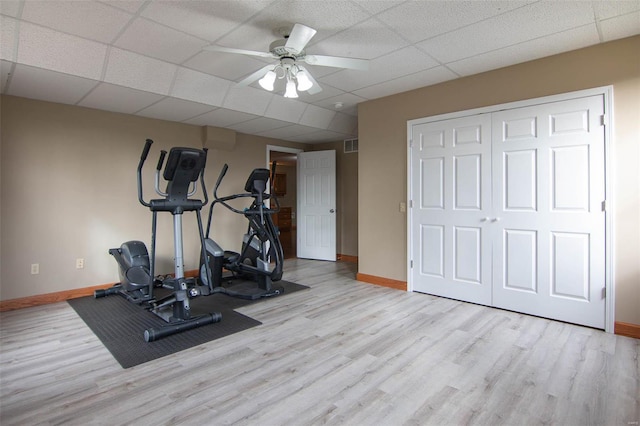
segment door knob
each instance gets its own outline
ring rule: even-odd
[[[498,217],[496,217],[492,219],[492,222],[496,222],[500,221],[500,218]]]
[[[333,213],[336,211],[334,209],[329,209],[331,210],[328,212]]]

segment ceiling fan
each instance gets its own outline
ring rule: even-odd
[[[236,86],[246,86],[258,80],[261,87],[273,92],[276,79],[282,79],[286,81],[285,97],[294,98],[298,97],[296,89],[300,91],[306,91],[310,94],[315,94],[321,91],[321,87],[311,74],[301,63],[305,63],[313,65],[360,70],[364,71],[368,70],[368,60],[332,56],[316,55],[307,54],[304,48],[316,33],[315,29],[296,23],[290,32],[286,29],[281,29],[277,32],[284,37],[275,41],[270,44],[269,51],[265,52],[231,48],[214,45],[204,47],[205,50],[218,52],[233,53],[276,59],[279,61],[275,64],[267,65],[238,82]]]

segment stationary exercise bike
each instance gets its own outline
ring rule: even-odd
[[[160,174],[167,152],[162,149],[156,169],[155,180],[155,190],[162,198],[145,201],[143,196],[142,181],[142,169],[153,141],[147,138],[137,169],[138,202],[152,211],[151,257],[142,241],[129,241],[122,244],[120,248],[109,249],[109,253],[114,257],[120,268],[120,283],[108,289],[95,291],[94,297],[99,298],[114,294],[119,294],[131,302],[142,305],[167,322],[167,325],[156,329],[152,328],[145,330],[144,337],[147,342],[187,330],[221,321],[221,313],[212,313],[195,317],[191,316],[190,299],[198,296],[211,294],[210,288],[184,276],[182,221],[182,214],[190,210],[196,213],[201,247],[205,247],[205,241],[200,211],[208,202],[204,176],[207,153],[206,149],[182,148],[175,147],[170,150],[163,176],[167,183],[165,192],[160,189]],[[170,212],[173,216],[175,268],[174,277],[168,277],[161,280],[155,278],[155,255],[157,212]],[[168,296],[156,300],[154,293],[155,287],[162,287],[172,291]],[[204,201],[192,198],[197,191],[198,179],[204,194]],[[203,271],[206,276],[210,276],[210,271],[207,264]]]
[[[206,254],[201,258],[208,261],[201,263],[201,277],[211,277],[211,291],[235,297],[252,300],[280,295],[285,291],[282,286],[272,284],[282,279],[283,272],[283,253],[278,231],[273,222],[272,215],[281,209],[272,187],[269,195],[266,191],[270,178],[270,170],[262,168],[254,169],[249,176],[244,187],[245,192],[222,197],[218,196],[218,189],[228,169],[229,165],[225,164],[218,178],[214,191],[214,200],[210,206],[209,217],[204,247]],[[246,233],[243,237],[241,253],[225,250],[209,236],[214,207],[219,203],[234,213],[243,215],[249,221]],[[252,198],[250,206],[242,210],[236,209],[228,202],[240,198]],[[274,206],[269,207],[265,206],[266,200],[270,200]],[[271,176],[275,175],[275,162],[272,168]],[[206,274],[207,265],[212,275]]]

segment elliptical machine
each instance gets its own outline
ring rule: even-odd
[[[206,237],[204,246],[206,254],[202,258],[208,261],[201,264],[200,271],[202,277],[211,277],[212,292],[223,293],[230,296],[252,300],[280,295],[285,291],[282,286],[272,285],[282,278],[284,257],[278,231],[273,222],[271,215],[279,211],[280,207],[272,187],[269,195],[266,191],[270,179],[270,170],[262,168],[255,168],[248,178],[244,188],[246,192],[219,197],[217,191],[228,170],[229,165],[225,164],[218,178],[214,191],[214,200],[210,207]],[[246,233],[243,237],[241,253],[223,250],[213,239],[209,238],[214,206],[219,203],[234,213],[243,215],[249,221]],[[227,202],[239,198],[252,198],[251,205],[243,211],[235,208]],[[263,202],[270,199],[276,204],[274,208],[267,208]],[[231,272],[231,276],[223,276],[223,268]],[[271,176],[275,176],[275,161],[272,167]],[[207,267],[211,270],[211,275],[206,274]]]
[[[120,283],[106,290],[95,290],[94,295],[95,299],[113,294],[119,294],[134,303],[142,305],[167,322],[166,326],[157,329],[151,328],[144,331],[145,341],[150,342],[177,333],[205,325],[220,322],[222,317],[220,313],[212,313],[195,317],[191,316],[190,299],[198,296],[211,294],[210,289],[207,285],[198,285],[195,279],[187,279],[184,275],[182,226],[182,214],[187,211],[195,211],[198,224],[201,247],[205,247],[205,241],[200,211],[208,202],[208,198],[204,178],[207,150],[174,147],[170,150],[163,176],[167,183],[165,192],[160,189],[160,174],[167,152],[162,149],[156,169],[155,180],[155,191],[164,198],[145,201],[143,196],[142,181],[142,169],[153,141],[147,138],[137,169],[138,202],[152,211],[151,257],[142,241],[129,241],[122,244],[120,248],[109,249],[109,253],[114,257],[120,268]],[[168,212],[173,215],[175,270],[174,277],[156,281],[154,273],[155,257],[156,225],[158,212]],[[157,300],[154,296],[154,289],[157,285],[172,290],[169,295]],[[198,179],[204,194],[204,201],[191,198],[196,192]],[[207,264],[203,274],[210,276],[209,268]]]

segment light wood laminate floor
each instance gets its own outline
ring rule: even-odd
[[[480,425],[637,425],[640,418],[639,354],[640,340],[609,334],[596,330],[447,299],[385,288],[355,281],[356,264],[291,259],[286,261],[284,278],[312,288],[243,308],[240,312],[262,321],[263,325],[124,371],[66,302],[0,314],[0,422],[3,426],[45,424],[221,425],[225,424],[286,425],[344,424],[353,425],[475,424]]]

